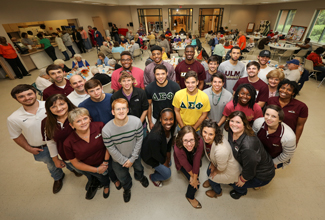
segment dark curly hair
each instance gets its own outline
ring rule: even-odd
[[[256,91],[254,87],[250,84],[246,83],[248,84],[243,84],[239,85],[234,95],[233,102],[235,108],[238,103],[238,99],[239,93],[242,88],[244,88],[248,90],[251,96],[251,98],[249,102],[248,103],[248,107],[252,109],[253,109],[253,107],[255,103]]]
[[[279,91],[279,90],[282,86],[287,84],[290,85],[290,86],[293,90],[293,99],[299,92],[299,88],[298,84],[294,81],[291,81],[287,79],[285,79],[281,81],[278,86],[277,90]]]
[[[203,137],[202,133],[204,128],[206,127],[211,128],[213,128],[215,130],[215,134],[214,141],[216,145],[221,144],[223,139],[223,135],[221,130],[220,129],[220,128],[216,122],[212,121],[212,119],[206,119],[202,122],[200,130],[201,137]]]
[[[183,139],[184,135],[188,133],[192,133],[194,137],[195,141],[195,145],[193,149],[194,150],[196,150],[199,143],[199,137],[198,135],[192,126],[187,126],[189,125],[185,126],[178,132],[178,135],[176,139],[176,146],[181,149],[183,146],[184,148],[183,143]]]

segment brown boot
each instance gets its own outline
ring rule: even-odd
[[[206,188],[210,187],[210,185],[209,180],[207,180],[203,183],[203,187]]]
[[[206,193],[207,196],[211,198],[216,198],[222,196],[222,192],[219,194],[218,194],[213,190],[207,190]]]

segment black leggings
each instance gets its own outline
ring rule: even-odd
[[[22,77],[27,75],[28,73],[24,66],[23,65],[18,57],[17,55],[17,57],[13,59],[9,59],[5,58],[5,59],[11,67],[13,70],[15,74],[18,78],[22,78]]]
[[[53,46],[51,46],[47,48],[46,47],[45,51],[50,57],[54,62],[57,58],[55,52],[55,50]]]

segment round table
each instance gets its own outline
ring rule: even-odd
[[[265,36],[261,36],[257,35],[259,36],[251,35],[247,35],[246,38],[251,38],[252,37],[255,39],[253,40],[258,40],[264,37]]]
[[[281,46],[279,46],[272,44],[268,44],[269,47],[274,49],[283,50],[296,50],[300,49],[300,47],[294,46],[291,45],[291,44],[281,44]],[[283,45],[284,45],[286,46],[284,47]]]
[[[182,40],[186,39],[186,35],[179,35]],[[174,34],[172,37],[173,39],[177,37],[175,36]]]

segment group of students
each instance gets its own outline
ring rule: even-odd
[[[241,74],[221,64],[218,71],[218,60],[212,56],[208,61],[209,70],[205,71],[201,63],[194,59],[194,46],[187,46],[185,50],[185,58],[174,70],[173,66],[161,60],[163,50],[157,46],[152,48],[153,62],[146,66],[145,70],[132,66],[132,55],[126,51],[121,53],[121,68],[114,71],[112,75],[112,84],[113,94],[103,92],[103,88],[99,80],[91,79],[84,83],[84,89],[89,96],[76,106],[66,97],[72,91],[65,88],[71,85],[67,81],[62,88],[53,84],[47,92],[46,101],[37,101],[35,89],[31,86],[23,84],[15,87],[11,93],[12,97],[22,104],[21,108],[8,117],[8,127],[11,138],[19,145],[34,155],[36,160],[46,162],[54,180],[53,193],[61,191],[64,175],[63,166],[79,176],[83,174],[88,178],[86,199],[93,199],[99,187],[103,187],[103,197],[108,198],[110,191],[109,185],[112,180],[117,189],[124,188],[123,197],[125,202],[130,201],[131,195],[132,179],[128,168],[134,167],[134,177],[146,188],[150,183],[145,175],[141,160],[152,167],[155,171],[148,177],[156,187],[161,187],[164,181],[171,177],[171,154],[173,148],[175,165],[188,179],[186,198],[194,208],[202,208],[200,202],[195,199],[195,194],[200,185],[199,177],[202,155],[205,154],[210,163],[207,169],[207,179],[202,186],[213,188],[205,193],[213,199],[222,195],[221,184],[231,184],[234,189],[230,192],[231,198],[238,199],[247,193],[247,188],[256,188],[268,184],[274,177],[276,168],[283,167],[290,162],[308,116],[307,105],[293,98],[298,92],[296,83],[285,79],[278,83],[277,90],[279,95],[260,102],[254,84],[249,77],[247,83],[238,84]],[[51,65],[45,70],[49,76],[62,81],[63,72],[61,66]],[[259,73],[259,63],[251,62],[246,67],[248,76]],[[223,127],[228,133],[228,141],[223,135]],[[233,60],[239,56],[234,48]],[[208,75],[210,82],[204,81]]]

